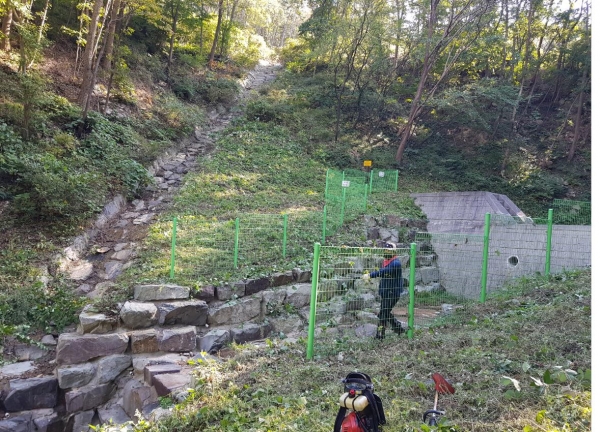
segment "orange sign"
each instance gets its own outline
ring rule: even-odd
[[[372,161],[370,160],[365,160],[364,159],[363,164],[364,167],[368,167],[372,166]]]

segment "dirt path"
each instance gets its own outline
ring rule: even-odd
[[[194,172],[202,162],[202,158],[210,155],[215,149],[216,135],[228,126],[234,118],[243,114],[243,105],[251,93],[273,80],[280,65],[262,62],[242,82],[242,91],[236,103],[229,109],[218,106],[207,113],[209,123],[203,128],[197,127],[194,135],[184,140],[176,151],[170,151],[154,163],[149,170],[155,181],[155,185],[148,187],[141,198],[127,203],[119,196],[106,206],[104,211],[91,230],[76,239],[72,245],[64,250],[65,258],[61,259],[60,269],[68,275],[70,279],[79,282],[78,293],[93,298],[99,297],[114,284],[114,280],[127,268],[133,265],[137,247],[147,235],[149,225],[163,213],[168,210],[174,197],[184,181],[185,174]]]

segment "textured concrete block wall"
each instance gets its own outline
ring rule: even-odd
[[[543,225],[520,224],[509,226],[492,226],[490,234],[487,289],[491,292],[500,287],[509,280],[525,276],[531,276],[537,273],[544,274],[546,261],[547,227]],[[440,272],[440,282],[450,293],[476,298],[480,295],[483,245],[478,242],[465,243],[458,242],[432,242],[433,248],[438,257],[437,262]],[[554,225],[553,229],[550,273],[559,273],[564,270],[591,267],[591,226],[582,226]]]

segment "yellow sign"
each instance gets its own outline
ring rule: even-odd
[[[372,166],[372,161],[370,160],[364,160],[363,165],[364,167],[368,167]]]

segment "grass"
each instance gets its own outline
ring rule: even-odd
[[[141,422],[137,431],[290,431],[295,430],[330,431],[338,409],[337,401],[343,389],[339,381],[351,371],[367,372],[374,381],[375,391],[382,399],[388,422],[383,432],[429,430],[421,425],[420,417],[425,410],[432,408],[434,391],[430,376],[434,372],[440,373],[456,387],[456,393],[451,396],[440,396],[439,406],[447,412],[442,430],[467,431],[591,431],[591,372],[590,271],[562,273],[549,278],[539,277],[520,280],[471,310],[472,318],[467,324],[446,324],[418,331],[413,340],[391,335],[383,341],[368,340],[348,351],[306,361],[304,340],[293,343],[267,339],[265,346],[248,345],[232,346],[234,356],[221,362],[209,360],[195,365],[196,386],[191,390],[187,401],[174,407],[172,416],[153,424]]]

